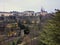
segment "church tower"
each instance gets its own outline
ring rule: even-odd
[[[47,10],[46,12],[45,10],[42,6],[41,11],[41,15],[44,16],[47,14]]]

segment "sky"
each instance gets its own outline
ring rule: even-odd
[[[47,11],[49,12],[53,12],[55,8],[56,9],[60,9],[60,0],[0,0],[0,11],[27,11],[28,10],[38,12],[42,9],[40,8],[42,8]]]

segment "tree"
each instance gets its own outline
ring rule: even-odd
[[[23,39],[24,38],[19,38],[16,44],[17,45],[22,43]]]
[[[20,21],[18,24],[18,25],[22,31],[23,30],[24,30],[24,34],[29,34],[30,31],[29,30],[28,26],[23,25]]]
[[[15,42],[12,42],[12,45],[15,45]]]
[[[24,34],[29,34],[30,31],[29,30],[28,26],[27,26],[24,31]]]
[[[21,30],[26,28],[25,27],[25,26],[19,21],[18,24],[18,26]]]
[[[60,10],[56,10],[55,15],[56,16],[52,17],[52,20],[47,20],[47,22],[43,27],[42,31],[40,33],[40,41],[43,43],[47,45],[60,45]]]

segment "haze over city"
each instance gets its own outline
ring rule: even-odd
[[[0,0],[0,11],[20,11],[31,10],[36,12],[41,11],[39,10],[43,7],[46,11],[51,12],[55,10],[53,9],[60,9],[60,4],[59,6],[60,0]]]
[[[60,0],[0,0],[0,45],[60,45]]]

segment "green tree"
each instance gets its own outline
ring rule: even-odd
[[[30,31],[28,26],[27,26],[24,31],[24,34],[28,35]]]
[[[18,24],[18,28],[19,26],[21,30],[23,29],[24,30],[24,34],[29,34],[30,30],[29,32],[29,27],[24,25],[23,23],[19,22]]]
[[[60,45],[60,10],[58,10],[56,9],[55,15],[51,20],[47,20],[47,24],[46,22],[45,26],[43,26],[43,28],[41,32],[40,33],[40,37],[39,37],[41,42],[47,45]]]
[[[23,29],[25,29],[25,25],[22,25],[24,24],[19,21],[18,23],[18,27],[22,30]]]
[[[15,45],[15,42],[12,42],[12,45]]]
[[[22,43],[23,39],[24,38],[19,38],[16,44],[17,45]]]

